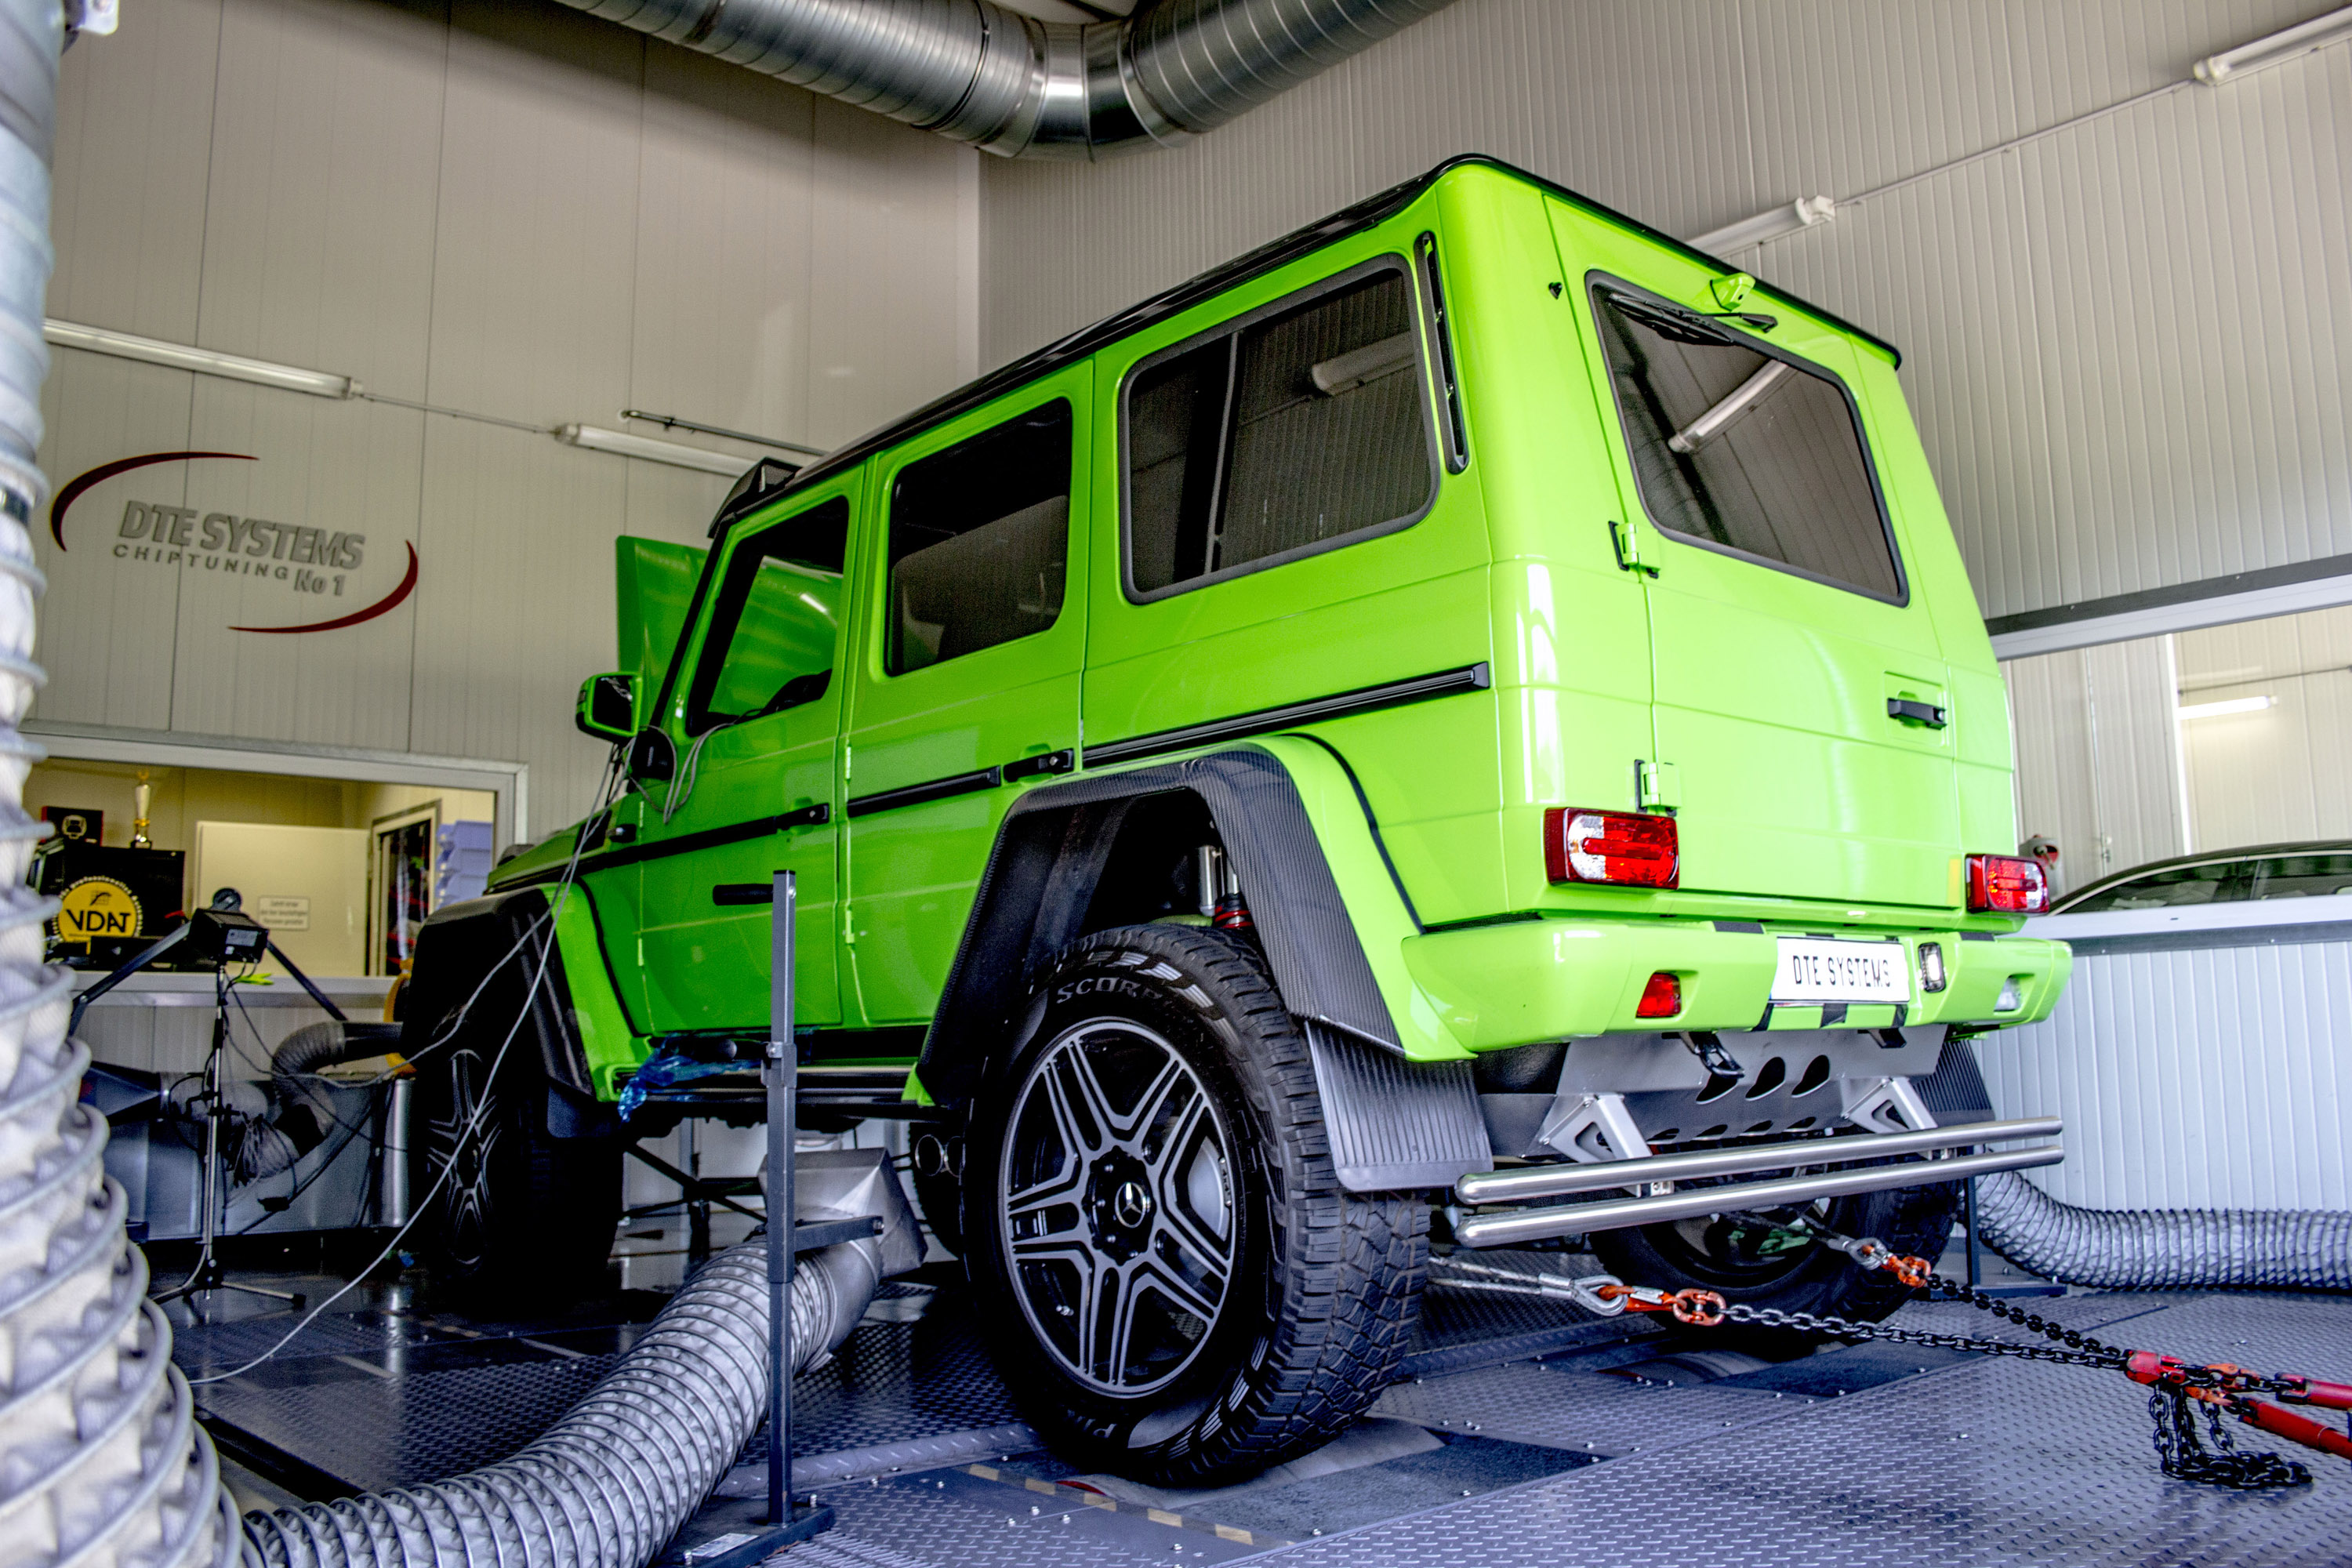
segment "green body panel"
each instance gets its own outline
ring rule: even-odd
[[[687,620],[709,552],[700,548],[625,535],[615,540],[616,652],[619,668],[635,673],[641,718],[654,703]]]
[[[1689,542],[1643,515],[1589,294],[1598,276],[1719,316],[1704,260],[1492,165],[1449,170],[1392,216],[1148,325],[733,522],[708,569],[765,523],[840,494],[854,507],[845,572],[834,609],[834,683],[823,701],[714,731],[691,760],[683,692],[711,618],[686,627],[663,712],[692,786],[631,795],[615,812],[615,839],[646,846],[824,803],[829,822],[586,873],[634,1045],[598,1060],[614,1067],[669,1029],[761,1030],[766,1026],[769,909],[714,904],[713,888],[800,871],[799,1023],[851,1029],[925,1023],[937,1006],[991,849],[1023,783],[853,815],[862,798],[1010,762],[1475,665],[1487,668],[1488,688],[1234,742],[1276,759],[1294,780],[1408,1056],[1432,1061],[1541,1040],[1634,1029],[1752,1028],[1765,1013],[1779,931],[1941,942],[1950,984],[1908,1007],[1906,1023],[2010,1024],[2047,1016],[2070,965],[2063,945],[2012,936],[2019,921],[1964,912],[1962,857],[2015,845],[2004,687],[1887,352],[1774,295],[1766,340],[1843,384],[1860,415],[1906,584],[1893,604]],[[1377,533],[1200,586],[1156,595],[1132,588],[1121,542],[1121,402],[1136,367],[1225,323],[1355,269],[1394,265],[1427,306],[1416,243],[1436,247],[1467,452],[1423,511]],[[1045,630],[895,676],[884,662],[889,495],[903,467],[1055,398],[1074,412],[1067,577],[1058,616]],[[1540,837],[1547,807],[1675,808],[1684,852],[1681,887],[1654,892],[1548,882]],[[683,549],[624,540],[624,655],[660,680],[664,616],[688,604]],[[1683,977],[1685,1013],[1665,1022],[1633,1017],[1644,981],[1660,969]],[[1419,332],[1415,367],[1433,421],[1445,412],[1433,340]],[[562,865],[567,836],[500,868],[499,882]],[[1942,731],[1889,720],[1891,697],[1948,708]],[[1821,1027],[1819,1009],[1780,1009],[1771,1027]],[[1894,1009],[1853,1006],[1848,1027],[1889,1026]],[[814,655],[805,625],[779,632],[793,658]],[[1627,570],[1611,525],[1624,527],[1642,570]],[[1994,999],[2015,979],[2022,1005],[1995,1016]],[[1643,795],[1645,762],[1672,794]]]
[[[590,895],[583,891],[559,894],[553,899],[558,952],[562,963],[574,1025],[593,1085],[601,1099],[617,1096],[616,1073],[634,1068],[645,1059],[641,1044],[615,991],[606,947]]]

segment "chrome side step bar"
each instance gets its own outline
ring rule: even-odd
[[[1458,1218],[1453,1227],[1461,1245],[1475,1247],[1497,1247],[1563,1236],[1672,1221],[1733,1209],[1773,1208],[1835,1196],[1965,1179],[1985,1173],[2053,1164],[2063,1159],[2063,1146],[2053,1143],[2028,1149],[1842,1170],[1761,1182],[1717,1185],[1591,1203],[1523,1209]],[[1832,1145],[1840,1163],[1973,1143],[2044,1135],[2061,1131],[2056,1118],[1982,1123],[1918,1132],[1784,1142],[1748,1148],[1465,1176],[1457,1185],[1457,1194],[1492,1194],[1498,1180],[1569,1179],[1569,1184],[1517,1187],[1512,1195],[1533,1196],[1773,1169],[1822,1159]]]

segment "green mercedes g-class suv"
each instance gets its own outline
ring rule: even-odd
[[[2012,934],[2047,898],[2038,865],[2016,858],[2005,691],[1885,343],[1639,224],[1495,161],[1462,159],[1048,346],[798,471],[761,464],[720,510],[709,551],[620,541],[622,670],[583,688],[581,727],[615,744],[616,801],[501,865],[486,898],[439,910],[424,931],[404,1017],[420,1079],[419,1192],[438,1181],[431,1244],[445,1270],[558,1290],[603,1263],[615,1227],[622,1143],[690,1116],[758,1117],[751,1068],[770,1021],[771,874],[797,873],[795,977],[804,1125],[907,1121],[919,1197],[1038,1423],[1087,1463],[1193,1485],[1277,1462],[1328,1438],[1380,1393],[1411,1335],[1431,1246],[1589,1245],[1625,1280],[1794,1309],[1883,1317],[1901,1295],[1793,1221],[1935,1256],[1949,1231],[1961,1175],[2056,1159],[2056,1149],[1998,1152],[1967,1037],[2047,1016],[2070,966],[2063,945]]]

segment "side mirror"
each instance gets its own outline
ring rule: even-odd
[[[608,672],[591,677],[583,683],[576,703],[575,724],[583,732],[599,740],[616,742],[628,740],[635,731],[635,676],[626,672]]]

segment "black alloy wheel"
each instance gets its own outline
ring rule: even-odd
[[[1161,1486],[1213,1486],[1282,1462],[1337,1436],[1391,1381],[1412,1330],[1425,1258],[1427,1209],[1417,1198],[1349,1194],[1336,1183],[1306,1044],[1246,935],[1157,923],[1105,931],[1073,944],[1045,979],[1043,1019],[974,1108],[965,1166],[966,1259],[1000,1365],[1032,1417],[1069,1458]]]
[[[461,1039],[440,1047],[419,1063],[411,1150],[411,1201],[425,1209],[412,1236],[436,1284],[471,1300],[541,1303],[570,1301],[600,1290],[622,1207],[621,1144],[613,1137],[556,1138],[544,1126],[548,1089],[531,1063],[506,1062],[493,1079],[491,1059]]]

